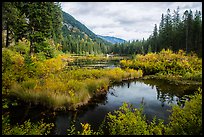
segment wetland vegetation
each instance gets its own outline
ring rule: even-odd
[[[26,2],[3,2],[2,33],[2,135],[53,135],[57,134],[76,135],[202,135],[202,55],[201,48],[202,42],[200,29],[202,26],[201,14],[198,10],[192,18],[192,11],[184,13],[185,17],[183,20],[172,20],[173,24],[169,24],[169,9],[165,18],[162,13],[161,27],[158,34],[154,30],[153,35],[148,40],[127,42],[119,44],[113,44],[96,37],[86,28],[67,14],[61,10],[59,3],[49,2],[38,2],[34,3]],[[70,30],[65,27],[70,23],[75,22],[75,26]],[[185,26],[192,34],[186,35]],[[171,38],[167,37],[166,33],[172,33]],[[178,11],[173,14],[178,16]],[[178,38],[174,42],[172,38]]]

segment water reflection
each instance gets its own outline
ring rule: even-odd
[[[90,68],[99,69],[104,68],[102,69],[107,68],[114,68],[119,66],[119,60],[92,60],[88,59],[90,60],[84,59],[77,59],[73,62],[69,62],[67,68]]]
[[[109,89],[109,90],[108,94],[101,97],[101,99],[97,98],[93,98],[93,99],[89,105],[83,109],[77,112],[77,113],[74,120],[75,122],[76,128],[80,130],[81,128],[80,123],[87,123],[91,124],[93,129],[97,131],[98,127],[108,112],[111,112],[117,109],[121,106],[123,102],[131,103],[134,107],[139,108],[142,104],[144,109],[143,113],[145,114],[147,119],[151,121],[154,116],[157,116],[157,118],[164,119],[166,124],[167,122],[168,124],[168,117],[170,114],[169,110],[171,109],[171,104],[177,104],[177,103],[182,96],[186,93],[190,93],[189,89],[185,88],[184,92],[179,88],[175,88],[178,86],[167,83],[160,81],[151,80],[149,81],[138,80],[136,81],[127,81],[122,83],[118,83]],[[67,117],[66,113],[63,115],[57,115],[60,117]],[[56,125],[60,124],[60,121],[56,121]],[[69,124],[71,121],[66,120]],[[192,94],[194,90],[191,90]],[[61,121],[62,123],[65,119]],[[180,93],[176,92],[180,91]],[[65,130],[67,127],[63,129]]]
[[[80,131],[81,127],[80,123],[89,123],[94,130],[97,130],[99,126],[105,117],[108,112],[111,112],[117,109],[125,102],[132,104],[136,108],[140,108],[141,104],[143,105],[143,112],[146,116],[147,120],[151,121],[154,116],[164,120],[164,123],[168,123],[168,117],[171,113],[167,110],[171,110],[171,104],[176,104],[181,101],[183,96],[186,95],[192,94],[198,87],[190,85],[179,85],[179,86],[162,81],[156,80],[135,80],[133,81],[125,81],[121,83],[118,83],[111,87],[109,89],[108,93],[100,96],[94,97],[90,100],[88,105],[81,108],[76,112],[69,111],[67,112],[58,112],[54,115],[52,115],[52,112],[44,108],[28,106],[27,107],[17,106],[19,107],[14,107],[12,111],[11,110],[12,121],[14,120],[19,121],[19,119],[27,119],[31,118],[33,122],[34,121],[38,121],[43,118],[48,122],[52,122],[56,125],[52,133],[52,134],[63,135],[67,135],[67,129],[74,123],[76,127]],[[27,109],[21,109],[25,107]]]
[[[166,82],[168,81],[160,80],[153,79],[151,80],[139,80],[150,86],[155,86],[157,91],[157,100],[159,100],[162,104],[163,107],[166,104],[164,103],[171,104],[178,104],[182,106],[184,105],[185,100],[187,100],[189,99],[188,96],[184,96],[192,94],[198,89],[199,85],[181,84],[178,86],[177,84]]]
[[[178,100],[179,99],[174,93],[170,92],[169,91],[172,91],[172,85],[167,87],[168,89],[168,93],[167,91],[166,93],[166,89],[160,87],[162,86],[159,86],[158,88],[157,83],[161,81],[157,81],[150,83],[149,83],[145,81],[140,80],[140,81],[136,82],[138,81],[127,81],[120,84],[119,83],[115,86],[125,89],[123,88],[128,88],[128,90],[131,86],[131,84],[137,85],[138,82],[138,84],[145,83],[147,85],[153,90],[157,91],[157,98],[155,98],[161,102],[161,106],[164,107],[165,104],[176,104],[176,103]],[[111,94],[113,96],[118,97],[117,92],[114,88],[111,90],[110,90],[109,94]],[[141,98],[141,103],[144,104],[144,97]],[[163,83],[161,84],[167,85],[167,83]]]

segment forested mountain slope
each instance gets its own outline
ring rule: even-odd
[[[73,53],[81,54],[86,52],[91,54],[94,53],[106,53],[108,49],[108,45],[110,45],[112,44],[100,38],[90,30],[83,24],[81,23],[72,16],[69,14],[63,11],[63,25],[62,29],[64,40],[62,44],[63,46],[63,50],[66,51]],[[77,46],[78,44],[78,48]]]
[[[120,38],[110,36],[106,36],[96,35],[101,38],[102,38],[102,39],[107,41],[113,44],[118,43],[122,43],[127,42],[125,40]]]

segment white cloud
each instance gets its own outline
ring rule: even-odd
[[[113,36],[125,39],[126,40],[140,39],[144,38],[147,39],[152,32],[155,24],[159,25],[162,13],[166,14],[168,7],[171,11],[172,14],[174,9],[175,11],[179,5],[180,9],[180,16],[185,12],[183,11],[191,9],[194,12],[196,9],[202,11],[202,2],[62,2],[62,10],[72,15],[76,19],[85,25],[96,34],[102,35]]]

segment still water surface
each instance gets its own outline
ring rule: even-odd
[[[73,67],[82,68],[101,69],[112,68],[119,67],[119,60],[107,60],[109,59],[105,60],[89,60],[81,59],[77,59],[73,62],[70,62],[68,65],[68,67]]]
[[[13,108],[11,112],[11,121],[19,121],[19,120],[23,121],[29,119],[32,121],[36,122],[43,118],[47,122],[51,122],[55,124],[55,127],[52,134],[63,135],[67,135],[67,129],[71,126],[71,121],[75,120],[75,125],[77,129],[81,129],[80,123],[89,123],[94,130],[97,130],[99,126],[108,112],[112,112],[117,109],[125,102],[132,104],[134,107],[139,108],[142,104],[144,109],[143,113],[145,114],[147,119],[150,120],[155,116],[159,118],[164,120],[164,123],[168,123],[168,117],[170,113],[168,110],[171,110],[171,104],[176,104],[179,99],[186,94],[192,94],[195,89],[195,87],[188,88],[184,85],[176,86],[178,85],[173,85],[163,81],[153,80],[135,80],[133,81],[127,81],[113,86],[109,89],[108,93],[92,100],[88,106],[76,112],[70,112],[72,111],[64,112],[53,112],[41,107],[33,106],[18,106]]]
[[[177,96],[172,94],[172,93],[167,92],[163,94],[161,90],[155,85],[146,84],[142,81],[134,81],[132,82],[125,82],[121,84],[114,86],[110,88],[108,94],[103,97],[99,100],[97,100],[90,106],[84,110],[80,111],[76,113],[67,113],[63,112],[59,113],[57,117],[55,122],[56,126],[55,130],[55,134],[66,134],[66,130],[70,125],[70,121],[74,119],[76,121],[75,123],[77,128],[80,129],[80,123],[87,123],[91,124],[92,128],[95,130],[97,130],[100,124],[108,112],[111,112],[119,108],[123,103],[124,102],[132,104],[135,108],[140,108],[141,104],[143,104],[144,111],[143,112],[146,116],[147,119],[150,120],[155,116],[158,118],[163,119],[167,124],[168,120],[168,117],[170,113],[168,110],[171,110],[171,105],[173,104],[177,104],[177,101],[180,100]],[[172,87],[172,85],[168,85],[167,88]]]

